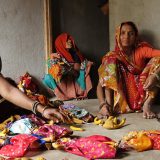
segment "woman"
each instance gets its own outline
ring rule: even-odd
[[[93,63],[84,58],[77,47],[72,36],[66,33],[63,33],[57,37],[55,41],[55,46],[57,53],[52,53],[48,61],[49,70],[49,74],[45,75],[43,82],[50,88],[53,89],[54,93],[59,100],[80,99],[87,98],[87,95],[89,91],[92,87],[92,85],[89,74],[91,66]]]
[[[106,54],[103,58],[102,63],[98,70],[99,76],[99,82],[97,88],[97,96],[100,103],[100,107],[99,116],[106,116],[110,115],[114,112],[118,113],[122,113],[139,111],[143,110],[143,114],[144,118],[152,118],[156,115],[149,109],[154,101],[155,96],[158,91],[157,85],[160,79],[158,74],[160,71],[160,50],[153,49],[152,46],[145,42],[140,42],[138,38],[138,31],[136,25],[132,22],[124,22],[117,28],[116,33],[116,43],[115,50]]]
[[[21,108],[23,108],[27,110],[33,111],[35,114],[40,113],[44,118],[56,121],[58,122],[61,121],[61,122],[64,121],[63,116],[59,113],[57,109],[51,108],[50,107],[41,105],[39,102],[34,101],[26,96],[25,94],[12,85],[5,79],[1,73],[0,74],[0,106],[2,107],[1,110],[1,116],[5,116],[7,116],[2,114],[7,112],[2,112],[9,109],[4,107],[6,107],[3,102],[6,100],[12,103]],[[1,71],[1,57],[0,59],[0,73]],[[8,112],[8,117],[11,112],[9,110]],[[0,119],[1,122],[3,120],[1,119]],[[5,117],[1,117],[3,118]]]

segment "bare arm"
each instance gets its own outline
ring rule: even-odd
[[[3,76],[1,74],[0,76],[0,95],[7,100],[20,107],[28,110],[32,110],[33,105],[35,101],[34,101],[28,97],[22,92],[7,82]],[[56,121],[58,121],[58,119],[62,121],[64,121],[63,116],[59,113],[57,109],[52,108],[48,108],[44,110],[45,107],[43,105],[39,104],[37,108],[37,111],[42,114],[43,114],[44,117],[48,119],[52,119]]]
[[[15,104],[16,105],[29,110],[32,110],[32,107],[33,101],[29,98],[23,93],[13,86],[6,81],[4,77],[0,76],[0,95],[7,100]]]

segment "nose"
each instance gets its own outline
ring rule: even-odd
[[[124,35],[124,39],[125,37],[126,39],[129,38],[129,33],[125,33]]]

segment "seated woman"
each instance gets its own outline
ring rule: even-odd
[[[136,25],[132,22],[124,22],[117,28],[116,33],[116,41],[115,50],[108,53],[103,57],[102,63],[98,70],[99,76],[99,82],[97,88],[97,96],[99,100],[100,105],[99,116],[108,116],[114,113],[122,113],[139,111],[143,110],[143,118],[154,118],[156,114],[151,111],[151,106],[155,99],[155,95],[157,94],[158,90],[157,84],[160,83],[160,78],[158,73],[160,73],[160,50],[156,50],[149,44],[145,42],[141,42],[138,38],[138,31]]]
[[[17,114],[20,112],[20,109],[25,109],[24,114],[26,114],[26,110],[31,111],[36,114],[38,113],[42,115],[44,118],[56,121],[57,122],[64,122],[64,118],[62,114],[55,108],[47,106],[43,106],[42,104],[38,102],[33,100],[27,96],[25,94],[15,87],[13,82],[9,79],[4,78],[2,74],[1,73],[2,64],[1,61],[1,56],[0,58],[0,102],[1,112],[0,119],[0,123],[6,118],[12,114],[12,113]],[[16,106],[16,107],[20,107],[18,108],[12,107],[10,103],[9,105],[6,101],[10,102]]]
[[[45,84],[54,91],[54,93],[59,100],[67,100],[77,98],[75,99],[80,99],[87,98],[88,93],[92,87],[92,85],[89,74],[91,66],[92,66],[93,62],[91,62],[84,58],[77,47],[72,36],[66,33],[63,33],[57,37],[55,41],[55,46],[57,53],[52,53],[48,61],[49,70],[49,74],[46,74],[43,80],[44,84]]]

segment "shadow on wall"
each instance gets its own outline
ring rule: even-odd
[[[156,44],[155,39],[155,37],[152,31],[148,30],[142,30],[140,33],[140,40],[145,41],[151,44],[152,45]],[[155,46],[154,45],[154,47],[155,47]]]

